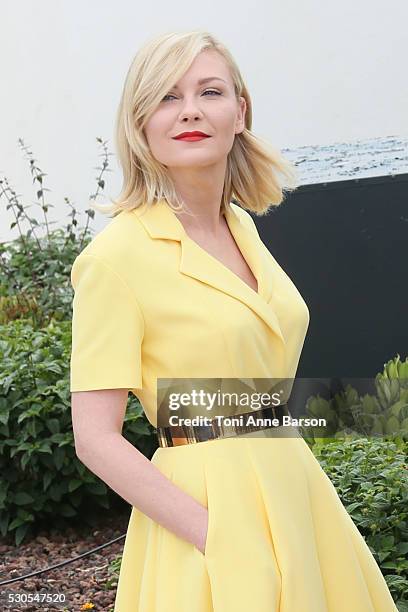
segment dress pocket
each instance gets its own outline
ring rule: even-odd
[[[208,514],[208,518],[207,533],[204,553],[202,553],[200,549],[199,549],[195,546],[195,550],[199,553],[202,558],[207,559],[209,552],[211,544],[212,528],[212,512],[208,506],[207,510]]]

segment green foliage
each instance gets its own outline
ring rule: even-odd
[[[18,229],[19,235],[14,241],[0,243],[0,323],[18,319],[29,320],[35,328],[40,328],[48,324],[50,320],[65,320],[71,316],[71,307],[72,293],[70,283],[70,270],[75,257],[79,254],[92,238],[89,222],[94,218],[95,210],[89,207],[86,211],[86,225],[82,228],[78,228],[77,211],[66,196],[65,201],[70,207],[70,222],[64,227],[51,231],[50,227],[54,222],[48,220],[47,211],[54,206],[45,201],[46,193],[50,190],[45,187],[44,179],[47,175],[36,165],[32,154],[20,139],[19,143],[27,158],[34,183],[37,187],[36,202],[44,218],[42,222],[28,214],[28,206],[22,203],[18,194],[10,186],[7,178],[0,179],[0,197],[6,201],[6,209],[11,211],[13,218],[10,228]],[[97,140],[103,148],[103,162],[97,177],[97,190],[90,196],[90,200],[95,200],[103,189],[105,184],[102,176],[108,169],[108,153],[104,142],[99,137]],[[38,235],[41,230],[44,235]]]
[[[51,321],[47,327],[37,330],[24,320],[16,320],[0,326],[0,360],[1,364],[0,387],[0,531],[3,536],[12,534],[17,545],[31,532],[36,523],[52,523],[55,527],[63,529],[70,521],[79,518],[92,522],[92,516],[98,507],[109,509],[116,494],[82,464],[76,456],[74,444],[70,407],[69,370],[71,343],[71,330],[70,321],[58,322]],[[157,447],[157,440],[152,436],[153,428],[147,420],[137,399],[131,395],[122,432],[126,438],[148,457]]]
[[[108,589],[116,589],[118,585],[118,580],[119,578],[122,559],[122,555],[120,554],[113,559],[110,563],[108,569],[109,577],[104,586]]]
[[[333,483],[343,504],[366,541],[384,576],[400,612],[408,611],[408,469],[407,461],[408,447],[408,357],[403,363],[398,355],[384,365],[384,369],[374,378],[374,393],[361,396],[351,385],[347,385],[343,393],[336,393],[329,401],[319,395],[309,397],[306,403],[307,416],[325,418],[328,425],[324,428],[300,426],[299,430]]]
[[[321,439],[313,445],[313,452],[324,470],[333,483],[346,509],[366,541],[384,575],[395,601],[408,601],[408,471],[407,460],[408,442],[398,439],[397,441],[359,438],[324,443]]]
[[[408,357],[401,363],[399,353],[395,358],[384,365],[383,372],[377,374],[374,381],[374,395],[366,394],[362,396],[349,383],[343,392],[334,394],[330,399],[326,399],[318,394],[307,399],[305,410],[307,416],[326,419],[327,426],[323,427],[311,426],[301,426],[300,431],[311,447],[319,439],[333,440],[352,435],[358,438],[364,436],[408,440]]]

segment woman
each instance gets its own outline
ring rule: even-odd
[[[112,220],[77,257],[72,268],[73,301],[71,380],[73,425],[77,455],[85,465],[132,505],[116,597],[115,612],[279,612],[390,612],[396,609],[384,579],[370,551],[309,447],[299,435],[275,435],[284,427],[232,428],[229,436],[211,426],[177,428],[159,414],[173,380],[186,379],[178,389],[187,390],[191,380],[221,381],[221,388],[245,386],[257,390],[256,380],[294,379],[309,320],[309,311],[299,292],[260,239],[249,211],[262,215],[283,200],[283,190],[295,187],[295,175],[290,164],[251,133],[251,99],[231,54],[210,34],[199,31],[167,34],[145,44],[134,59],[127,76],[117,118],[117,146],[125,180],[120,198],[108,210],[115,212]],[[160,445],[150,461],[121,436],[129,389],[139,398],[149,421],[157,428]],[[184,414],[198,414],[190,405]],[[249,413],[235,406],[235,414]]]

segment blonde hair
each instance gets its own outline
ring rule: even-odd
[[[229,67],[237,99],[241,96],[245,98],[247,107],[243,132],[235,135],[234,143],[228,156],[221,207],[222,212],[232,199],[243,208],[258,215],[266,214],[271,206],[277,206],[284,200],[284,192],[298,188],[298,179],[294,165],[282,156],[280,151],[258,137],[251,132],[252,120],[252,108],[251,99],[236,62],[227,48],[207,31],[197,30],[185,32],[168,32],[148,41],[140,48],[129,67],[117,113],[115,129],[115,143],[123,175],[123,184],[118,198],[109,205],[89,204],[95,209],[115,216],[125,209],[134,209],[144,204],[150,205],[164,198],[173,209],[179,211],[185,209],[175,190],[174,184],[166,171],[166,167],[153,157],[143,131],[144,126],[156,109],[162,99],[188,69],[198,54],[205,50],[214,49],[222,55]]]

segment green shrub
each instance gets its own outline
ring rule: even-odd
[[[356,437],[380,437],[392,439],[396,437],[402,440],[408,440],[408,357],[401,363],[399,353],[395,358],[384,364],[383,372],[378,373],[374,380],[374,394],[365,393],[362,397],[352,385],[347,384],[344,390],[334,394],[330,393],[329,400],[319,394],[308,397],[305,407],[305,414],[309,417],[321,418],[326,419],[326,427],[310,426],[300,426],[300,432],[311,447],[319,439],[331,440],[344,438],[344,436],[352,434]],[[325,388],[326,393],[330,390]]]
[[[69,521],[80,517],[82,521],[91,521],[97,507],[108,508],[116,494],[80,462],[75,453],[70,409],[69,368],[71,341],[70,321],[52,323],[40,330],[34,330],[31,324],[18,319],[0,327],[0,446],[0,530],[2,535],[13,534],[17,545],[32,531],[35,523],[50,523],[62,529]],[[123,431],[124,436],[147,456],[151,455],[157,447],[157,440],[151,435],[154,430],[147,420],[137,399],[132,394],[127,411]]]
[[[6,209],[11,211],[12,220],[10,229],[16,228],[19,234],[15,240],[0,243],[0,323],[18,319],[30,321],[34,327],[38,329],[48,324],[52,320],[59,321],[70,319],[72,313],[70,275],[72,264],[75,258],[92,239],[90,223],[96,213],[91,207],[85,210],[86,222],[84,227],[78,227],[77,212],[67,196],[64,202],[72,209],[69,213],[71,219],[64,228],[49,229],[56,222],[48,220],[47,211],[54,206],[46,201],[46,195],[50,190],[46,188],[44,179],[47,175],[35,164],[36,160],[20,138],[19,143],[27,158],[35,187],[36,203],[44,219],[42,222],[28,214],[28,207],[10,185],[6,177],[0,179],[0,198],[6,201]],[[103,158],[102,166],[95,168],[100,171],[96,179],[98,189],[88,198],[95,201],[104,188],[103,173],[108,170],[108,154],[105,142],[98,138],[96,139],[103,149]]]
[[[408,441],[397,441],[360,438],[323,443],[317,442],[313,447],[313,452],[324,470],[333,483],[346,509],[362,534],[382,571],[393,595],[395,601],[408,601],[408,470],[407,461]]]
[[[326,418],[328,425],[323,430],[316,427],[299,427],[301,433],[333,483],[344,505],[364,537],[384,575],[399,610],[408,612],[408,468],[407,464],[408,442],[408,357],[402,363],[398,355],[384,364],[383,372],[378,373],[374,380],[374,394],[367,393],[362,396],[350,385],[329,399],[317,395],[309,397],[305,406],[305,412],[308,416]]]

